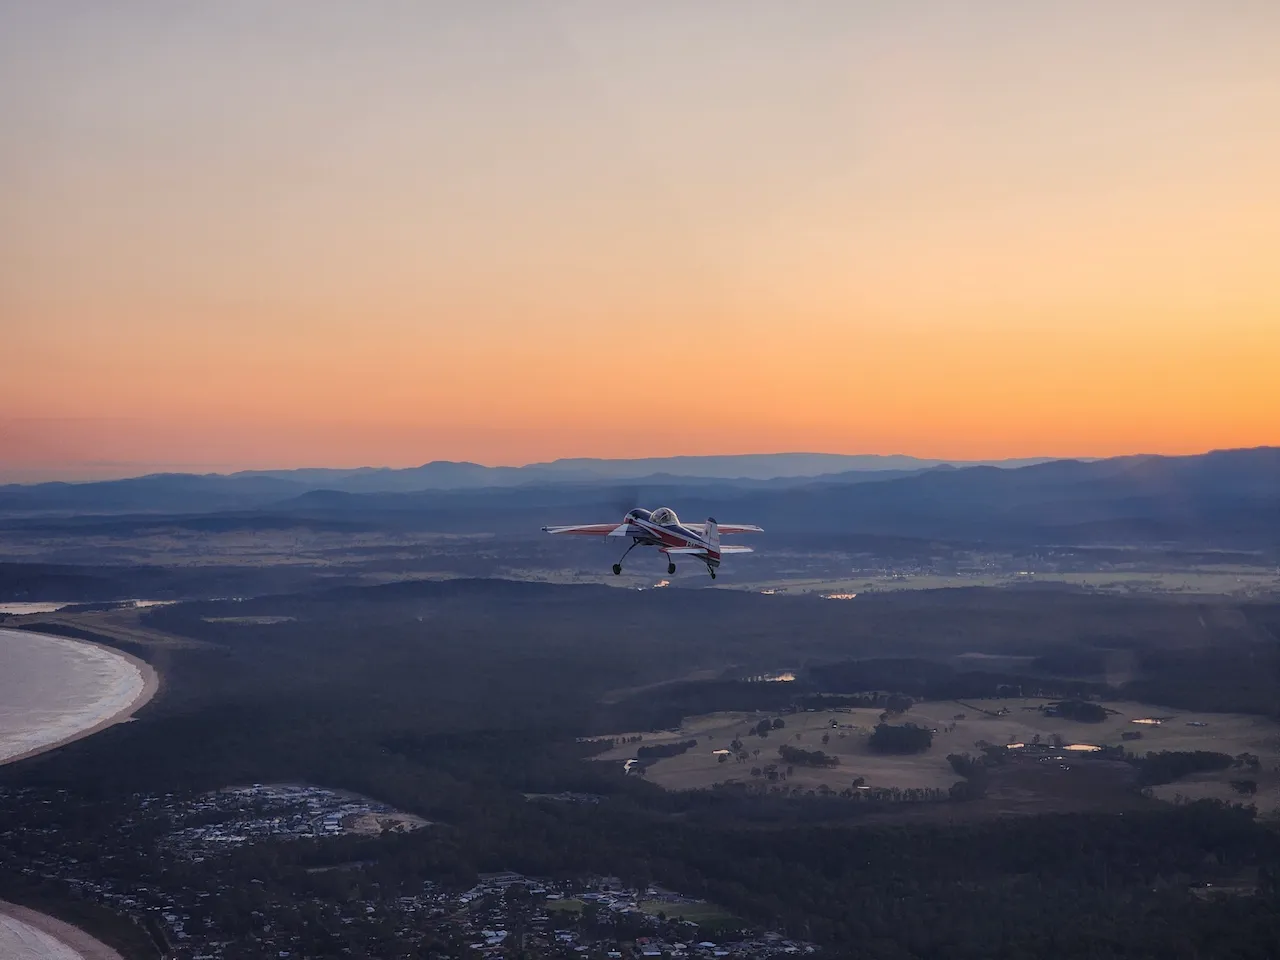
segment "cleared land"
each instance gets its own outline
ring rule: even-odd
[[[109,639],[158,649],[203,646],[199,642],[169,634],[141,624],[140,618],[145,610],[135,607],[78,613],[57,613],[28,617],[15,622],[34,629],[46,625],[71,628]]]
[[[1042,583],[1062,584],[1108,594],[1179,594],[1197,596],[1265,597],[1280,594],[1280,574],[1272,567],[1214,568],[1200,570],[1052,572],[1041,573],[997,572],[986,574],[912,574],[829,578],[785,577],[732,584],[735,588],[796,594],[863,594],[893,591],[983,587],[990,588]]]
[[[429,821],[415,815],[403,813],[369,813],[351,816],[342,824],[346,830],[353,833],[368,835],[380,835],[387,832],[400,833],[411,832],[429,825]]]
[[[585,902],[576,898],[566,898],[558,900],[548,900],[544,905],[546,910],[555,912],[582,913],[585,908]]]
[[[200,618],[206,623],[224,623],[257,626],[270,625],[295,621],[296,617],[288,616],[276,616],[264,615],[262,616],[241,616],[207,617]]]
[[[1242,799],[1230,786],[1231,779],[1254,779],[1259,787],[1253,800],[1264,814],[1280,806],[1280,724],[1265,718],[1241,714],[1192,713],[1154,705],[1130,702],[1109,702],[1102,705],[1114,712],[1102,723],[1085,723],[1045,715],[1040,708],[1051,701],[1028,698],[918,703],[892,723],[911,722],[936,731],[931,749],[921,754],[901,756],[873,754],[867,743],[881,712],[875,709],[847,709],[782,715],[785,726],[762,739],[750,731],[760,720],[774,716],[766,713],[719,713],[687,719],[677,731],[621,734],[620,738],[641,736],[640,742],[621,744],[596,759],[621,761],[635,757],[638,747],[697,739],[697,745],[681,755],[657,760],[645,770],[647,779],[672,790],[708,787],[716,783],[756,781],[750,770],[774,763],[783,772],[787,766],[777,754],[783,743],[836,756],[841,762],[834,768],[793,767],[783,786],[810,789],[823,785],[841,791],[861,776],[868,787],[947,789],[959,779],[945,757],[952,753],[977,753],[981,742],[997,744],[1048,742],[1057,734],[1065,744],[1122,745],[1132,753],[1203,750],[1236,755],[1247,752],[1259,756],[1262,768],[1256,774],[1235,769],[1156,788],[1155,795],[1170,800],[1175,794]],[[736,737],[750,756],[743,762],[731,756],[722,761],[716,751],[727,751]],[[1064,764],[1087,753],[1063,750]],[[1160,724],[1137,724],[1132,721],[1165,717]],[[1121,734],[1141,732],[1140,740],[1123,741]]]
[[[735,921],[733,915],[717,905],[705,902],[673,902],[665,900],[647,900],[639,903],[639,910],[651,915],[663,914],[669,919],[687,920],[700,926],[713,927]]]
[[[642,912],[655,916],[661,913],[670,919],[688,920],[701,926],[713,928],[734,921],[733,915],[717,905],[702,901],[675,901],[664,899],[641,900],[637,905]],[[581,913],[585,910],[586,902],[576,898],[565,898],[557,900],[549,900],[543,905],[546,910],[553,912]]]

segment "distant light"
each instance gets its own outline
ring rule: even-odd
[[[823,595],[822,598],[836,600],[850,600],[856,598],[857,594],[855,593],[834,593]]]

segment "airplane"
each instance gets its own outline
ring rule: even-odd
[[[683,523],[671,508],[662,507],[654,511],[638,508],[628,511],[620,524],[613,523],[542,527],[542,531],[552,534],[591,535],[610,537],[631,537],[633,541],[612,569],[615,576],[622,572],[622,561],[636,546],[653,546],[668,556],[668,575],[676,573],[674,556],[691,556],[705,564],[712,579],[716,578],[716,569],[725,555],[754,552],[750,546],[720,545],[721,534],[763,532],[760,526],[741,524],[720,524],[712,517],[704,523]]]

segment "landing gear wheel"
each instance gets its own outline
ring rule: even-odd
[[[674,575],[676,571],[676,565],[672,562],[668,564],[667,571],[668,575]]]
[[[613,575],[620,575],[622,568],[621,563],[615,563],[612,568]]]
[[[709,571],[710,575],[713,580],[716,579],[716,573],[714,569],[709,569]]]

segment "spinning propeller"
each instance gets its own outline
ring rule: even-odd
[[[620,488],[616,491],[613,503],[615,509],[625,515],[632,509],[637,506],[639,493],[635,488]],[[619,537],[627,535],[629,523],[625,520],[606,535],[610,537]]]

